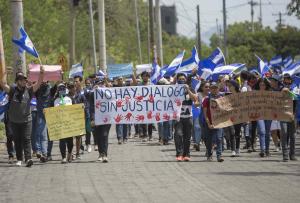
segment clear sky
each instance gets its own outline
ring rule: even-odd
[[[219,25],[223,26],[223,22],[222,5],[223,0],[160,0],[161,5],[176,5],[176,10],[178,18],[177,29],[177,33],[189,37],[195,37],[196,31],[195,25],[197,18],[196,7],[199,3],[200,9],[201,35],[206,43],[208,39],[212,33],[216,32],[216,19],[218,19]],[[261,0],[262,4],[262,20],[263,26],[269,26],[273,29],[277,24],[276,20],[280,19],[278,15],[279,12],[286,13],[287,11],[286,7],[290,0]],[[226,0],[227,14],[227,24],[231,24],[235,22],[239,22],[247,20],[251,22],[251,6],[247,3],[251,0]],[[294,16],[282,15],[283,24],[291,25],[300,28],[300,20]],[[259,6],[254,6],[254,21],[258,21],[259,13]],[[259,3],[259,0],[254,0],[254,1]],[[278,14],[274,17],[273,14]]]

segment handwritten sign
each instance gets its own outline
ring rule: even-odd
[[[49,137],[51,141],[56,140],[57,140],[69,137],[81,135],[85,134],[85,121],[84,110],[82,106],[82,104],[76,104],[74,105],[68,105],[46,108],[45,111],[45,116],[48,129]]]
[[[283,92],[261,91],[250,91],[252,92],[247,92],[229,95],[215,100],[211,99],[210,104],[211,111],[212,117],[212,123],[214,126],[214,128],[222,128],[234,125],[235,124],[242,123],[250,121],[263,120],[270,120],[289,121],[293,121],[293,102],[287,93]]]
[[[180,85],[164,85],[160,86],[152,85],[147,86],[135,86],[127,87],[105,88],[96,89],[94,93],[95,103],[95,125],[111,124],[116,123],[116,124],[145,123],[154,123],[172,120],[178,120],[180,117],[182,103],[185,93],[184,86]]]

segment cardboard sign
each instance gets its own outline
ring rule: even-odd
[[[222,128],[230,126],[236,124],[259,120],[268,120],[291,121],[294,119],[293,112],[293,102],[291,97],[285,92],[259,91],[253,91],[247,92],[234,94],[230,95],[210,101],[210,106],[212,118],[212,123],[215,128]]]
[[[95,125],[112,124],[149,123],[154,123],[172,120],[178,120],[180,117],[181,110],[185,92],[183,85],[166,85],[162,86],[151,85],[147,86],[135,86],[127,87],[105,88],[96,89],[94,93],[95,103]]]
[[[49,137],[51,141],[85,134],[85,122],[84,109],[82,105],[83,104],[77,104],[73,105],[65,105],[54,107],[46,108],[45,111],[45,116],[48,129]]]

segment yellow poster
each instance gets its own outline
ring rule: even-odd
[[[76,105],[71,105],[61,106],[46,108],[45,111],[45,116],[48,129],[49,137],[51,141],[85,134],[85,122],[84,109],[82,104],[74,104]]]

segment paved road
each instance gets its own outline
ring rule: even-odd
[[[118,145],[113,131],[110,136],[109,155],[110,160],[108,164],[96,162],[98,152],[85,153],[80,161],[62,165],[60,161],[58,146],[54,146],[54,161],[42,165],[36,160],[33,168],[19,167],[7,164],[7,158],[4,151],[1,151],[0,162],[0,202],[94,202],[228,202],[300,202],[300,161],[285,163],[281,161],[282,157],[280,153],[274,153],[268,158],[259,158],[257,153],[249,154],[245,152],[238,158],[231,158],[229,151],[225,151],[225,162],[221,163],[205,161],[203,145],[200,152],[192,151],[192,162],[175,162],[174,145],[163,146],[158,144],[157,140],[146,144],[137,139],[131,139],[127,144]],[[297,155],[300,159],[300,139],[298,134],[297,139]]]

